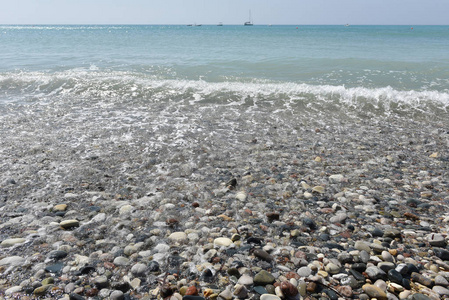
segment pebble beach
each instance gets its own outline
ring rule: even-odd
[[[2,139],[0,253],[0,294],[3,299],[369,299],[449,299],[449,252],[447,244],[449,190],[447,181],[449,133],[444,119],[412,121],[397,115],[364,122],[355,117],[337,118],[335,113],[300,115],[249,110],[236,117],[227,105],[213,108],[184,106],[179,112],[171,112],[163,126],[158,127],[158,119],[136,121],[102,132],[98,128],[112,128],[110,118],[100,118],[73,132],[69,115],[43,114],[29,122],[12,122],[21,118],[11,117],[1,134]]]
[[[398,300],[449,299],[449,72],[449,38],[447,26],[429,26],[373,25],[247,26],[223,25],[0,25],[0,82],[0,299],[41,300],[229,300],[233,299],[272,300]]]

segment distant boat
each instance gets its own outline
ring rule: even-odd
[[[194,23],[196,24],[189,24],[186,26],[202,26],[202,24],[198,24]]]
[[[223,26],[223,23],[221,21],[220,24],[219,22],[217,26]]]
[[[345,27],[349,27],[351,25],[347,24],[346,23]]]
[[[249,21],[246,22],[245,21],[244,26],[253,26],[253,23],[251,17],[251,11],[249,11]]]

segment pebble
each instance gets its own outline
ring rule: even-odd
[[[446,242],[444,236],[440,234],[436,233],[432,233],[427,236],[427,239],[430,245],[436,247],[444,247],[446,246]]]
[[[18,266],[22,265],[25,261],[26,259],[22,257],[18,256],[9,256],[11,257],[6,257],[0,260],[0,266],[9,266],[7,265],[14,266]]]
[[[109,296],[110,300],[124,300],[125,298],[124,293],[122,291],[118,290],[114,290],[114,292],[113,290]]]
[[[271,284],[275,282],[275,277],[270,273],[264,270],[261,270],[260,272],[255,275],[253,280],[255,285],[260,285],[265,286],[263,285]]]
[[[13,246],[17,244],[21,244],[25,242],[27,240],[23,238],[10,238],[12,239],[7,239],[3,240],[0,244],[0,247],[9,247]]]
[[[367,284],[363,286],[363,290],[367,295],[368,293],[369,297],[374,298],[378,300],[387,300],[387,294],[380,288],[376,286],[368,284]]]
[[[183,243],[188,241],[188,238],[185,232],[175,232],[169,235],[171,236],[167,237],[174,242]]]
[[[219,238],[216,238],[214,241],[214,246],[217,247],[228,247],[234,242],[231,239],[223,237]]]
[[[80,225],[79,221],[75,219],[70,219],[72,220],[67,220],[61,221],[59,225],[64,229],[68,230],[69,229],[73,229],[74,227],[78,227]]]
[[[275,295],[268,294],[264,294],[260,296],[260,300],[281,300],[281,298]]]

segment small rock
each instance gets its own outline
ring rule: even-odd
[[[125,299],[124,293],[122,291],[118,290],[114,290],[110,295],[110,300],[121,300]]]
[[[254,284],[257,285],[261,285],[263,286],[269,284],[273,284],[275,281],[275,277],[270,273],[264,270],[261,271],[255,275],[254,280]]]
[[[373,285],[367,284],[365,284],[362,288],[364,289],[362,290],[372,298],[375,298],[379,300],[387,300],[387,296],[385,292],[381,289],[380,288]]]
[[[11,257],[6,257],[0,260],[0,266],[7,266],[5,265],[17,266],[21,265],[25,262],[25,258],[23,258],[19,256],[9,256]]]
[[[139,276],[144,275],[147,269],[147,267],[146,265],[141,263],[136,263],[131,269],[131,273],[136,276]]]
[[[436,247],[444,247],[446,246],[446,242],[444,236],[438,233],[432,233],[427,236],[427,239],[430,245]]]
[[[214,247],[228,247],[233,243],[231,239],[223,237],[219,238],[216,238],[214,241]]]
[[[449,296],[449,289],[446,288],[441,286],[435,286],[431,289],[435,292],[441,296]]]
[[[175,232],[169,235],[171,236],[167,237],[174,242],[183,243],[187,241],[188,239],[188,238],[185,232]]]
[[[57,206],[56,204],[53,208],[53,211],[66,211],[67,207],[67,204],[59,204]]]
[[[17,244],[21,244],[25,242],[26,240],[23,238],[12,238],[10,239],[6,239],[1,242],[0,246],[5,248],[13,246]]]
[[[66,230],[71,229],[75,227],[79,227],[79,221],[75,219],[71,219],[73,220],[65,220],[61,222],[60,223],[59,225],[64,229]]]

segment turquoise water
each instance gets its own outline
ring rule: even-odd
[[[84,26],[0,26],[0,42],[2,49],[0,56],[0,103],[14,103],[52,101],[59,103],[74,101],[108,101],[132,99],[150,102],[159,99],[203,100],[211,103],[251,97],[263,100],[283,99],[287,101],[301,101],[306,104],[321,101],[323,105],[330,100],[357,106],[360,101],[384,104],[399,103],[426,110],[427,103],[445,110],[449,103],[449,28],[445,26],[375,26],[245,26]]]

